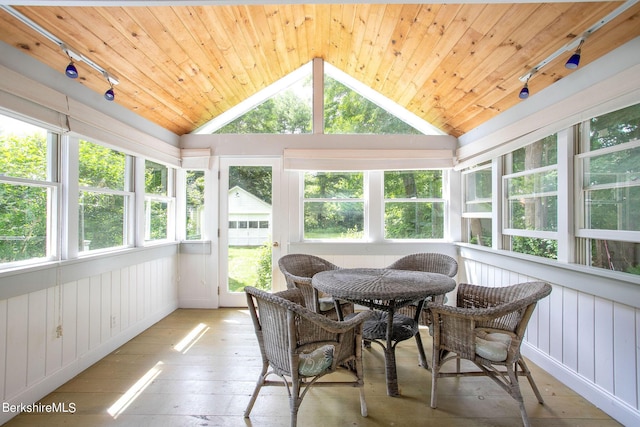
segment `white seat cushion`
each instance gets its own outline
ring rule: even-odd
[[[508,348],[511,342],[511,338],[508,334],[500,333],[487,333],[483,331],[476,336],[475,341],[475,351],[477,355],[485,359],[496,362],[506,361]]]

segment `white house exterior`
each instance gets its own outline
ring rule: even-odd
[[[242,188],[238,186],[234,186],[228,192],[229,242],[229,246],[260,246],[270,239],[271,221],[271,205],[261,200],[257,197]]]

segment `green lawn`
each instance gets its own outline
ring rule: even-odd
[[[228,271],[229,279],[229,291],[234,292],[242,292],[245,286],[255,286],[258,280],[258,270],[260,250],[259,246],[254,247],[234,246],[229,248],[229,267]]]

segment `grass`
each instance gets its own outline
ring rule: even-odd
[[[254,287],[258,280],[258,267],[260,260],[260,246],[230,246],[228,250],[229,257],[228,272],[229,292],[242,292],[244,287],[249,285]]]

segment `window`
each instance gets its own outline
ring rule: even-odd
[[[173,207],[173,170],[163,165],[147,160],[145,163],[145,241],[162,240],[170,238],[169,231],[173,229],[173,222],[169,219],[174,217],[170,213]]]
[[[493,213],[492,198],[492,176],[491,161],[466,170],[462,172],[462,181],[464,198],[464,202],[462,215],[464,223],[464,233],[463,238],[465,242],[485,246],[491,247],[492,243],[492,217]]]
[[[419,171],[384,171],[384,239],[427,239],[444,237],[444,222],[445,202],[442,196],[442,170],[423,170]]]
[[[364,172],[305,172],[304,177],[303,208],[304,239],[362,239],[364,235]]]
[[[131,158],[122,153],[89,141],[80,140],[79,149],[79,231],[78,235],[80,252],[92,250],[129,246],[131,237],[129,227],[131,220],[133,196],[131,180]]]
[[[448,175],[443,170],[404,170],[400,171],[333,172],[325,171],[305,172],[303,180],[303,235],[305,240],[366,241],[434,239],[445,238],[446,209],[447,203],[443,195],[443,183]]]
[[[202,239],[202,228],[204,216],[204,196],[205,182],[204,171],[187,171],[186,178],[186,240],[198,240]],[[238,225],[230,223],[229,228],[236,228]]]
[[[580,145],[581,153],[576,156],[576,180],[581,183],[578,221],[577,228],[579,262],[595,267],[640,274],[640,200],[640,104],[638,104],[594,118],[582,124]]]
[[[503,178],[503,189],[505,196],[504,216],[503,220],[504,248],[512,251],[550,258],[557,259],[557,136],[555,134],[515,151],[505,156],[505,174]]]
[[[57,166],[54,162],[58,146],[59,136],[43,128],[0,114],[0,260],[1,264],[38,259],[51,259],[57,255],[54,251],[57,228],[55,227],[57,215],[58,181],[55,171]]]

